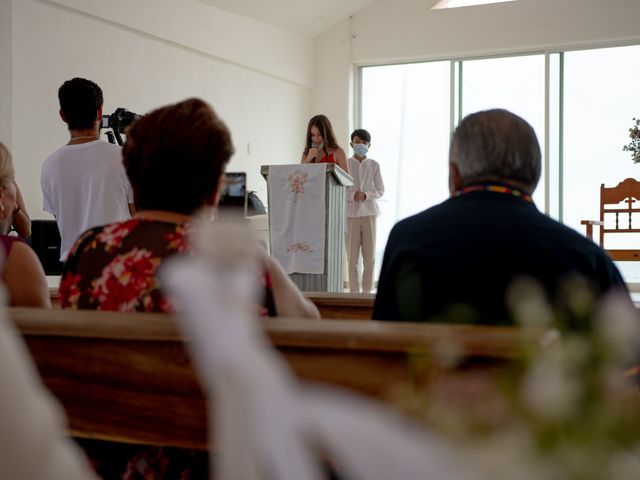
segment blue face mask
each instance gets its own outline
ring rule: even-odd
[[[368,151],[368,146],[364,144],[359,143],[353,145],[353,149],[355,154],[360,157],[366,157],[366,155]]]

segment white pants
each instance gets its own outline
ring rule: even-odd
[[[362,290],[366,293],[372,291],[375,260],[376,222],[376,216],[367,216],[363,217],[357,217],[347,218],[347,227],[346,244],[348,263],[348,273],[350,293],[360,293],[360,286],[358,270],[358,261],[361,250],[363,261]]]

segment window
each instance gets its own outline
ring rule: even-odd
[[[379,203],[382,213],[377,223],[376,264],[379,269],[386,242],[391,229],[396,222],[448,198],[447,174],[448,170],[448,149],[450,126],[450,66],[449,61],[365,68],[362,72],[362,127],[368,130],[372,136],[369,156],[379,161],[386,192]]]
[[[621,147],[629,142],[628,133],[633,118],[640,115],[632,94],[640,76],[640,45],[589,50],[478,59],[444,61],[385,66],[364,67],[360,68],[361,96],[360,125],[372,134],[371,156],[380,162],[386,189],[381,205],[382,215],[378,221],[377,258],[378,268],[391,227],[398,221],[448,198],[448,146],[453,123],[468,113],[489,108],[505,108],[521,116],[532,125],[538,137],[543,155],[543,175],[533,198],[538,208],[582,233],[581,219],[597,219],[599,212],[599,190],[601,182],[610,187],[629,177],[638,178],[640,168]],[[619,266],[627,282],[640,282],[640,265],[628,262]]]
[[[462,62],[462,87],[460,92],[462,112],[461,118],[476,111],[497,108],[506,109],[522,117],[534,128],[543,153],[545,153],[545,55],[531,55],[466,61]],[[541,182],[532,197],[540,210],[545,210],[544,172],[543,170]]]
[[[570,52],[565,53],[564,78],[565,87],[564,124],[563,221],[568,225],[583,232],[585,228],[579,224],[582,219],[599,219],[599,193],[601,183],[612,188],[627,177],[640,178],[640,166],[632,162],[630,153],[622,151],[622,146],[629,143],[628,130],[632,125],[632,118],[640,116],[638,103],[634,100],[640,74],[640,46],[631,46]],[[640,265],[636,262],[616,262],[626,281],[640,283]],[[632,248],[633,238],[624,234],[607,241],[607,248]]]

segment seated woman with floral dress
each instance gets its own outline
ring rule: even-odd
[[[163,294],[155,272],[166,258],[189,250],[188,232],[201,221],[191,216],[196,212],[216,205],[221,176],[234,150],[229,130],[208,104],[198,99],[190,99],[154,111],[136,121],[129,129],[123,151],[123,162],[134,193],[134,203],[137,210],[132,219],[92,229],[84,233],[75,243],[64,267],[59,293],[62,308],[132,311],[172,311],[173,307]],[[271,315],[319,318],[318,308],[305,298],[276,262],[264,253],[264,296],[263,311]],[[166,470],[181,471],[185,452],[179,452],[180,460],[172,463],[172,457],[156,449],[147,453],[141,462],[139,457],[129,462],[124,479],[175,478]],[[142,472],[139,465],[145,465]]]

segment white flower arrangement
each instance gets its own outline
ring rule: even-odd
[[[510,290],[509,301],[515,316],[524,326],[550,328],[543,347],[528,352],[522,365],[507,370],[499,385],[482,383],[481,379],[466,379],[463,388],[457,385],[452,399],[451,393],[425,392],[416,386],[402,391],[396,398],[400,408],[422,419],[428,425],[456,443],[460,456],[477,474],[477,479],[508,480],[627,480],[638,477],[640,470],[640,393],[637,380],[638,370],[628,368],[640,361],[640,318],[626,296],[611,296],[599,305],[584,281],[573,279],[562,292],[562,305],[549,306],[542,287],[530,281],[518,283]]]

